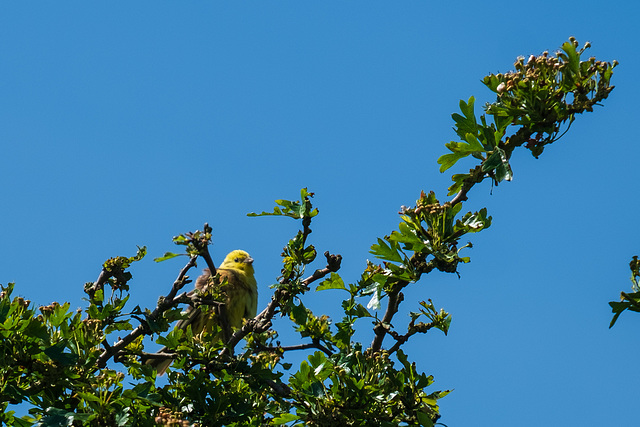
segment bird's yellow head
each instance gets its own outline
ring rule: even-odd
[[[254,273],[254,269],[252,264],[254,260],[246,251],[240,250],[234,250],[228,254],[225,258],[223,262],[220,266],[220,268],[238,270],[242,271],[246,274],[253,275]]]

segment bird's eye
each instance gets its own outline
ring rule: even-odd
[[[235,262],[239,262],[239,258],[235,258],[234,261]]]

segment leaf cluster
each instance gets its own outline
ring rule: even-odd
[[[438,158],[441,173],[450,168],[463,158],[470,156],[480,160],[480,165],[466,173],[453,175],[454,184],[449,188],[449,195],[468,190],[471,186],[489,176],[495,184],[512,179],[513,173],[509,161],[515,148],[524,145],[536,158],[541,155],[546,146],[558,140],[568,129],[577,114],[593,111],[593,107],[608,97],[613,88],[610,81],[617,62],[598,61],[593,56],[586,60],[580,58],[591,45],[587,42],[582,49],[578,49],[579,43],[571,37],[554,56],[545,51],[539,56],[531,55],[525,63],[524,57],[519,57],[514,65],[515,70],[504,74],[490,74],[483,79],[483,83],[498,96],[495,102],[486,105],[479,121],[475,117],[473,96],[468,102],[460,101],[461,114],[452,114],[456,124],[454,128],[460,140],[445,144],[451,152]]]
[[[610,323],[610,328],[614,326],[619,316],[626,310],[636,312],[640,312],[640,287],[639,283],[640,277],[640,261],[637,256],[634,255],[629,265],[631,271],[632,293],[621,292],[620,301],[616,302],[617,301],[608,302],[614,315]]]
[[[414,364],[408,362],[408,358],[402,351],[398,351],[399,369],[387,352],[363,352],[357,348],[352,351],[329,356],[319,351],[311,354],[292,377],[290,382],[295,396],[294,403],[295,413],[284,414],[274,419],[274,424],[292,423],[291,425],[328,426],[342,425],[353,426],[386,426],[409,425],[432,426],[438,417],[437,400],[446,395],[448,391],[427,394],[424,390],[433,383],[433,377],[418,372]]]
[[[69,426],[84,425],[107,426],[146,425],[138,422],[141,414],[148,413],[154,404],[154,397],[151,393],[151,383],[143,383],[130,388],[124,386],[124,374],[111,369],[101,369],[97,367],[97,361],[101,353],[100,347],[110,322],[107,318],[100,319],[82,315],[81,311],[70,311],[68,303],[62,304],[54,303],[48,306],[36,308],[28,301],[20,297],[12,297],[14,284],[9,283],[0,294],[0,359],[0,421],[10,426],[29,426],[36,422],[43,426]],[[24,402],[31,403],[30,416],[16,417],[15,412],[8,410],[8,404],[18,404]]]

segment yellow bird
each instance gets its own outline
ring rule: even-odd
[[[234,250],[228,254],[217,270],[221,280],[226,277],[227,283],[220,291],[225,297],[225,305],[227,318],[229,326],[236,329],[241,328],[243,320],[255,317],[257,312],[257,300],[258,296],[256,280],[254,276],[253,260],[248,253],[242,250]],[[213,326],[217,322],[213,310],[204,313],[199,307],[194,309],[190,306],[189,310],[190,314],[188,318],[182,320],[177,323],[176,329],[186,329],[190,324],[194,336],[198,336],[204,331],[210,332]],[[207,267],[196,281],[195,288],[205,295],[211,291],[210,287],[214,285],[210,271]],[[172,359],[155,358],[157,359],[149,359],[146,363],[156,366],[158,375],[162,375],[171,364]],[[159,352],[167,352],[166,347]]]

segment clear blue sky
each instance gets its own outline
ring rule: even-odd
[[[132,303],[151,308],[160,294],[166,294],[183,262],[179,259],[157,264],[151,259],[174,249],[170,237],[210,223],[215,231],[212,252],[218,262],[231,249],[244,248],[254,255],[262,307],[280,270],[280,250],[297,228],[295,221],[276,218],[247,218],[247,212],[272,209],[274,198],[296,199],[302,186],[316,193],[315,204],[320,210],[309,239],[320,250],[343,254],[343,279],[357,281],[373,242],[397,227],[399,206],[413,204],[423,188],[445,199],[450,175],[439,173],[436,159],[447,151],[443,145],[455,137],[450,114],[457,111],[459,100],[475,95],[479,106],[493,97],[479,81],[485,74],[509,71],[516,56],[557,49],[570,35],[593,43],[592,56],[621,62],[614,75],[615,89],[603,108],[579,118],[569,133],[536,160],[524,151],[513,156],[514,180],[492,190],[488,182],[473,189],[465,210],[487,207],[494,220],[491,228],[473,237],[472,263],[461,267],[462,277],[434,273],[407,292],[404,312],[395,321],[400,326],[418,300],[430,298],[454,316],[448,338],[436,332],[416,337],[406,350],[423,371],[435,375],[435,388],[456,390],[441,401],[442,421],[449,426],[635,426],[640,381],[634,363],[640,351],[640,315],[624,315],[611,331],[608,302],[629,288],[628,260],[640,251],[636,170],[640,150],[634,130],[639,113],[637,2],[542,2],[327,1],[323,2],[3,2],[0,6],[0,203],[0,283],[17,282],[17,292],[40,305],[64,299],[81,308],[83,283],[97,279],[102,261],[117,255],[134,255],[137,245],[147,245],[150,256],[133,268]],[[310,294],[307,303],[316,311],[334,313],[338,293]],[[287,345],[296,338],[287,329],[280,334]]]

